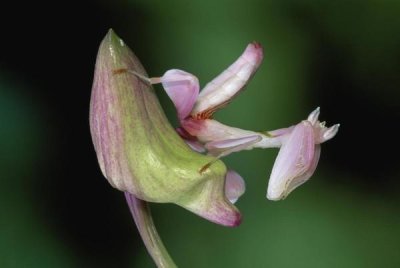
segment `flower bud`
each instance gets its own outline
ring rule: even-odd
[[[178,135],[169,123],[150,84],[146,80],[147,75],[143,67],[137,58],[116,34],[111,29],[100,45],[97,58],[90,107],[90,129],[99,164],[102,172],[112,186],[118,189],[129,193],[140,199],[151,202],[169,202],[177,204],[209,220],[222,225],[235,226],[240,223],[240,212],[225,198],[224,189],[226,170],[225,164],[213,157],[202,155],[191,150]]]

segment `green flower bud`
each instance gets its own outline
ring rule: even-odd
[[[103,174],[113,187],[131,194],[144,201],[165,203],[169,202],[177,204],[213,222],[228,226],[237,226],[240,222],[240,212],[225,198],[224,189],[226,167],[222,162],[210,156],[205,156],[191,150],[179,136],[169,123],[150,84],[139,76],[147,77],[145,70],[137,58],[118,36],[111,29],[102,42],[100,46],[97,58],[90,107],[90,129],[99,164]]]

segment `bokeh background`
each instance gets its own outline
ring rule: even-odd
[[[135,52],[151,75],[156,76],[171,68],[179,68],[197,74],[203,86],[236,59],[250,41],[256,40],[262,43],[265,53],[264,63],[244,92],[215,117],[222,122],[246,129],[269,130],[292,125],[303,119],[317,106],[321,106],[321,119],[331,124],[342,123],[337,137],[323,145],[319,167],[311,180],[294,192],[284,201],[272,202],[265,199],[267,182],[277,150],[254,150],[231,155],[224,160],[228,166],[240,172],[247,182],[247,192],[237,204],[243,215],[243,224],[234,230],[210,223],[174,205],[166,204],[152,204],[154,217],[161,236],[174,259],[180,267],[352,267],[400,267],[400,182],[398,126],[400,115],[400,1],[391,0],[285,1],[248,0],[244,1],[212,0],[194,1],[132,0],[128,1],[54,1],[50,3],[12,1],[2,4],[0,51],[0,267],[155,267],[141,241],[121,193],[110,187],[100,172],[89,134],[88,111],[94,64],[98,46],[109,28],[113,28]],[[161,88],[156,87],[171,122],[176,124],[174,108]]]

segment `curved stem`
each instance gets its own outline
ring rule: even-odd
[[[129,193],[125,192],[125,197],[134,220],[137,227],[144,243],[149,253],[152,257],[158,268],[175,268],[177,267],[168,253],[162,242],[162,241],[158,234],[154,224],[148,203],[135,197],[135,196]]]

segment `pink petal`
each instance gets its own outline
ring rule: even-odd
[[[229,201],[233,204],[238,200],[240,196],[244,194],[245,190],[245,183],[242,177],[236,172],[232,170],[228,170],[227,175],[226,173],[225,190],[225,194]]]
[[[313,173],[313,166],[318,159],[315,155],[315,136],[313,127],[309,121],[304,120],[294,128],[287,141],[285,141],[281,148],[275,161],[269,182],[267,194],[267,198],[271,200],[277,200],[285,198],[293,189],[303,183],[305,178],[305,174]],[[301,182],[299,184],[297,180]]]
[[[316,144],[315,146],[314,153],[314,157],[312,158],[310,166],[308,170],[302,175],[293,179],[288,186],[289,191],[286,194],[286,196],[295,189],[307,181],[314,173],[316,169],[320,156],[321,148],[320,144]]]
[[[234,96],[238,94],[241,89],[243,89],[258,68],[263,58],[263,51],[261,46],[257,43],[250,43],[241,56],[227,69],[209,83],[206,86],[200,93],[194,108],[191,114],[198,118],[210,118],[214,112],[228,104]]]
[[[173,69],[166,72],[161,78],[161,82],[166,92],[170,98],[173,102],[177,110],[179,120],[181,120],[187,117],[190,113],[193,107],[199,93],[199,83],[197,78],[193,75],[181,70]]]
[[[245,137],[257,135],[261,135],[260,133],[228,126],[221,123],[215,120],[211,119],[199,120],[189,118],[181,122],[181,125],[184,130],[192,136],[197,138],[201,142],[205,144],[206,143],[231,139],[235,139]]]
[[[206,149],[207,149],[210,154],[218,157],[222,157],[234,152],[237,152],[248,148],[252,145],[262,140],[262,137],[259,135],[254,135],[250,136],[238,138],[222,140],[210,142],[205,144]]]

